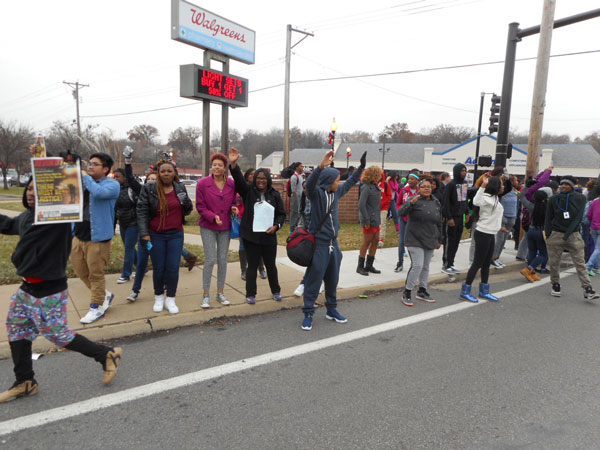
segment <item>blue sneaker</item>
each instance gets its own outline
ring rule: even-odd
[[[255,296],[248,296],[246,299],[247,303],[250,304],[255,304],[256,298],[255,300]]]
[[[331,309],[328,309],[327,313],[326,314],[326,319],[331,320],[335,320],[335,322],[340,323],[345,323],[347,322],[347,318],[346,318],[339,313],[335,308]]]
[[[305,317],[302,323],[301,327],[303,330],[310,331],[312,328],[313,314],[311,313],[305,313]]]
[[[274,296],[274,300],[277,301],[282,301],[282,297],[280,291],[279,293],[275,293]]]

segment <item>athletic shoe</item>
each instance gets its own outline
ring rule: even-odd
[[[499,269],[503,268],[503,266],[501,262],[497,259],[498,260],[493,260],[491,263],[491,265],[497,269]]]
[[[16,382],[7,390],[1,393],[0,394],[0,403],[4,403],[14,399],[20,398],[37,394],[38,392],[38,385],[35,379],[31,379],[20,383]]]
[[[437,301],[436,300],[432,298],[430,294],[425,290],[427,289],[419,289],[416,295],[416,299],[429,303],[434,303]]]
[[[211,308],[210,307],[210,297],[208,294],[204,294],[203,297],[201,307],[205,309]]]
[[[404,290],[401,295],[402,303],[407,306],[412,307],[414,304],[411,298],[411,294],[409,291],[405,290]]]
[[[403,270],[403,266],[399,261],[396,265],[395,269],[394,267],[394,272],[398,273],[402,271]]]
[[[165,300],[164,294],[159,294],[161,295],[155,295],[155,302],[153,306],[153,311],[157,313],[162,312],[164,308]]]
[[[298,297],[302,297],[304,292],[304,284],[300,284],[296,289],[294,292],[294,295]]]
[[[453,265],[451,266],[450,267],[450,268],[453,272],[454,274],[458,274],[462,272],[455,266]]]
[[[127,300],[131,302],[135,302],[137,299],[139,295],[139,293],[137,293],[134,291],[133,290],[127,298]]]
[[[179,313],[179,309],[176,304],[175,299],[175,297],[166,297],[165,302],[165,306],[171,315],[172,314],[177,314]]]
[[[107,385],[112,382],[116,375],[118,366],[119,366],[123,353],[122,347],[116,347],[107,353],[106,360],[104,366],[104,373],[103,384]]]
[[[533,276],[533,274],[530,268],[528,267],[524,267],[520,272],[528,281],[532,282],[536,281]]]
[[[217,295],[217,299],[222,305],[226,306],[230,305],[230,302],[222,292],[218,292]]]
[[[103,303],[101,307],[103,311],[103,313],[105,313],[111,305],[114,298],[114,294],[107,290],[105,290],[105,298]]]
[[[248,304],[255,304],[256,301],[255,296],[249,296],[245,298],[247,299],[246,300]]]
[[[560,284],[556,283],[553,283],[552,285],[551,294],[552,296],[559,297],[561,296],[561,288]]]
[[[384,242],[383,240],[379,240],[378,243],[378,247],[381,248],[384,246]]]
[[[305,313],[305,316],[303,321],[301,325],[301,327],[303,330],[310,331],[312,328],[313,314],[311,313]]]
[[[121,276],[116,282],[118,284],[122,284],[126,283],[130,281],[130,279],[129,277],[125,277]]]
[[[600,298],[600,294],[596,293],[591,286],[586,286],[585,289],[584,294],[584,298],[587,300],[593,300],[599,298]]]
[[[99,305],[95,303],[91,303],[90,305],[90,309],[86,315],[82,318],[80,320],[81,323],[88,324],[92,323],[98,320],[104,316],[104,311],[100,307]]]
[[[259,270],[259,275],[261,279],[265,279],[267,278],[267,274],[265,270],[266,269],[261,269],[263,270]]]
[[[277,301],[282,301],[282,298],[281,293],[275,293],[274,296],[274,300]]]
[[[540,268],[539,273],[544,274],[550,274],[550,270],[548,268],[544,267],[542,268]]]
[[[348,319],[343,316],[334,308],[332,309],[328,309],[326,315],[326,319],[336,321],[334,322],[341,323],[347,323]]]
[[[441,270],[444,273],[451,275],[455,274],[454,269],[453,271],[452,267],[445,267],[443,266]]]
[[[588,270],[588,274],[590,277],[594,277],[596,274],[597,273],[592,270]]]

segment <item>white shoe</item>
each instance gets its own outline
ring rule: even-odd
[[[459,269],[453,265],[449,268],[451,269],[453,273],[457,274],[461,273]]]
[[[121,276],[116,282],[118,284],[122,284],[126,283],[130,281],[130,278],[126,278]]]
[[[226,306],[230,305],[230,302],[222,292],[218,292],[217,295],[217,299],[222,305]]]
[[[298,297],[302,297],[304,292],[304,284],[300,284],[296,289],[294,292],[294,295]]]
[[[165,303],[164,304],[168,310],[170,314],[178,314],[179,310],[175,302],[175,297],[166,297]]]
[[[159,295],[155,295],[155,302],[153,307],[153,311],[158,313],[163,311],[165,302],[165,299],[163,294]]]
[[[210,297],[208,294],[204,294],[202,301],[201,307],[205,309],[211,308],[210,307]]]
[[[139,295],[140,294],[133,291],[132,291],[130,295],[127,298],[127,300],[131,302],[135,302],[137,299]]]
[[[104,310],[96,304],[94,303],[90,305],[90,309],[86,315],[82,318],[80,320],[81,323],[88,324],[92,323],[100,319],[104,314]]]
[[[324,282],[322,282],[320,287],[319,294],[323,292],[324,292],[325,289]]]
[[[105,298],[101,308],[104,314],[105,313],[111,305],[114,298],[114,294],[107,290],[105,290]]]

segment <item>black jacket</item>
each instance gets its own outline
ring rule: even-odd
[[[137,216],[137,221],[140,237],[150,235],[148,230],[151,219],[155,217],[159,208],[159,200],[156,183],[148,183],[142,186],[137,204],[136,212]],[[185,216],[190,214],[193,209],[193,204],[187,193],[185,186],[181,183],[173,181],[173,186],[182,206],[183,221],[185,224]]]
[[[467,200],[468,184],[465,179],[461,178],[461,170],[467,167],[461,163],[457,163],[453,168],[453,180],[446,185],[444,189],[442,207],[442,213],[443,217],[449,220],[452,219],[462,218],[463,214],[468,213]]]
[[[121,226],[127,227],[137,225],[136,208],[139,195],[142,186],[135,178],[130,164],[125,165],[126,182],[121,187],[120,194],[115,206],[116,212],[116,219]]]
[[[264,232],[253,232],[252,227],[254,216],[254,204],[260,201],[260,194],[254,186],[247,183],[238,165],[230,170],[231,174],[235,181],[236,188],[236,192],[240,194],[244,202],[244,213],[240,227],[240,234],[242,238],[259,245],[277,245],[277,240],[276,233],[268,234]],[[270,186],[264,194],[266,202],[275,207],[274,218],[274,225],[277,225],[279,229],[282,227],[286,217],[285,208],[280,193]]]

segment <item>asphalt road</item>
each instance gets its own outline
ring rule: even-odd
[[[100,365],[72,352],[52,353],[35,362],[36,377],[40,385],[40,394],[0,406],[0,432],[10,426],[27,427],[36,412],[51,421],[59,412],[68,418],[0,436],[0,448],[21,449],[171,448],[234,449],[561,449],[597,449],[600,441],[599,336],[600,303],[585,302],[576,275],[562,279],[563,297],[551,298],[549,283],[528,285],[531,289],[503,297],[499,303],[482,302],[475,306],[457,301],[459,284],[442,284],[429,290],[439,301],[433,305],[417,302],[412,309],[401,305],[398,292],[341,302],[340,311],[350,319],[345,325],[326,322],[324,308],[318,309],[312,332],[300,330],[301,311],[295,310],[189,328],[155,336],[117,342],[125,348],[124,361],[112,386],[102,386]],[[525,285],[519,273],[493,276],[492,287],[495,292]],[[244,369],[244,365],[274,351],[280,360]],[[7,386],[12,378],[12,362],[0,360],[0,373]],[[217,368],[200,381],[170,390],[174,383],[193,379],[210,368]],[[125,399],[138,386],[155,394],[133,400]],[[387,331],[364,336],[373,326],[392,323]],[[83,415],[73,404],[87,400],[91,408]],[[117,404],[98,410],[94,409],[108,398]],[[346,339],[335,346],[328,338]],[[593,280],[595,288],[600,290],[600,281]],[[311,342],[313,347],[297,347]]]

